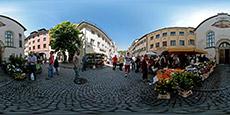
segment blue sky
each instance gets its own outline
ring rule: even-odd
[[[139,38],[145,34],[160,28],[176,26],[191,27],[195,27],[201,22],[207,18],[221,12],[230,13],[230,0],[162,0],[0,0],[0,15],[5,15],[17,20],[27,28],[26,35],[33,31],[41,28],[45,28],[49,29],[59,23],[63,21],[69,21],[75,23],[79,23],[84,20],[96,25],[104,31],[116,43],[119,49],[127,49],[128,47],[134,40]]]

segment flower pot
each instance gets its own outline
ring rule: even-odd
[[[192,91],[193,90],[187,90],[189,91],[185,90],[178,90],[178,95],[179,95],[185,98],[193,94]]]
[[[158,99],[170,99],[170,93],[165,93],[167,94],[158,94],[157,100]]]

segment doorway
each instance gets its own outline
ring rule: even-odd
[[[222,64],[230,64],[230,44],[226,42],[224,42],[220,44],[219,47],[219,63]]]

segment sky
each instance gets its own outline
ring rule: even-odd
[[[127,49],[135,39],[137,39],[148,33],[161,28],[168,27],[196,27],[204,20],[218,13],[230,13],[230,0],[0,0],[0,15],[4,15],[12,18],[16,20],[22,24],[28,30],[24,33],[27,36],[33,31],[43,28],[49,29],[60,23],[64,21],[69,21],[73,23],[79,23],[82,21],[86,21],[90,23],[94,24],[105,32],[117,45],[119,50],[127,50]]]

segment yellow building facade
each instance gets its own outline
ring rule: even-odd
[[[169,27],[167,28],[163,28],[149,33],[141,37],[140,39],[134,41],[137,41],[133,43],[132,44],[129,49],[130,53],[134,55],[132,56],[143,55],[148,52],[155,52],[159,54],[163,51],[172,48],[182,49],[189,48],[195,48],[195,39],[194,28],[190,27]],[[144,42],[144,43],[141,42],[145,41]],[[143,48],[144,46],[144,50]]]
[[[147,51],[159,52],[166,49],[171,48],[180,48],[195,47],[195,39],[194,28],[190,27],[170,27],[168,28],[163,28],[152,32],[147,35],[147,39],[148,41],[147,43],[148,47]]]

